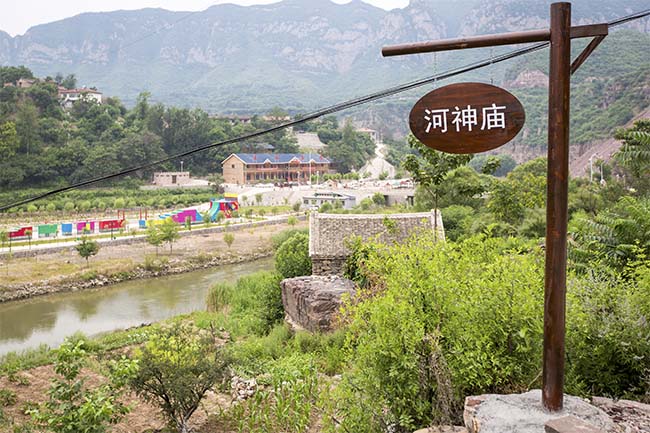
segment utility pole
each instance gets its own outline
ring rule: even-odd
[[[547,200],[544,328],[542,404],[550,411],[560,411],[563,405],[565,349],[566,274],[567,246],[568,168],[570,109],[570,77],[577,70],[608,34],[608,23],[571,27],[571,4],[566,2],[552,3],[550,10],[550,28],[546,29],[436,41],[384,47],[382,51],[384,56],[393,56],[536,42],[550,42],[550,62],[549,85]],[[571,64],[571,39],[593,37],[592,41]]]

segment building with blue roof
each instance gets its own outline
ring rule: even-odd
[[[331,172],[331,161],[319,154],[315,153],[284,154],[260,153],[249,154],[245,153],[236,153],[231,155],[222,162],[223,174],[225,183],[240,184],[291,182],[307,183],[312,175],[323,175]]]

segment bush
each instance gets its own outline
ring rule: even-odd
[[[650,324],[644,319],[650,317],[650,263],[638,263],[631,267],[630,275],[622,276],[607,269],[604,265],[596,266],[587,275],[570,278],[568,282],[567,311],[567,392],[583,395],[606,395],[618,398],[647,398],[650,394],[650,383],[648,375],[650,371]]]
[[[11,406],[15,404],[17,400],[15,392],[9,389],[0,388],[0,408],[2,407]]]
[[[129,380],[129,384],[136,393],[147,401],[158,405],[167,419],[170,426],[180,433],[189,432],[189,418],[197,409],[206,392],[227,378],[227,363],[222,350],[215,346],[215,336],[204,330],[198,330],[191,325],[177,323],[168,328],[164,328],[152,334],[147,342],[138,352],[136,357],[138,365],[136,372]]]
[[[277,251],[280,246],[288,239],[294,235],[298,233],[302,233],[307,234],[309,233],[309,229],[297,229],[291,228],[293,229],[288,229],[272,235],[271,239],[271,243],[274,250]]]
[[[234,285],[223,283],[215,285],[208,294],[207,303],[209,311],[219,311],[228,305],[229,317],[232,322],[237,324],[238,329],[230,329],[235,334],[249,334],[266,335],[273,326],[285,316],[281,296],[281,289],[279,284],[281,277],[275,273],[262,272],[240,278]]]
[[[399,432],[414,430],[431,422],[452,423],[459,421],[464,396],[475,393],[523,391],[537,377],[541,362],[543,302],[543,258],[541,253],[526,253],[532,247],[521,242],[479,236],[460,243],[436,243],[432,235],[416,238],[406,245],[370,250],[363,267],[369,286],[361,291],[357,302],[348,306],[344,318],[349,324],[347,345],[350,368],[341,387],[344,425],[348,431],[380,431],[391,425]]]
[[[117,423],[128,411],[127,407],[119,401],[124,380],[133,370],[134,366],[131,362],[124,360],[112,364],[111,380],[109,384],[104,384],[92,389],[85,386],[85,379],[79,377],[86,355],[85,344],[83,340],[74,341],[69,339],[57,351],[54,369],[56,374],[60,376],[52,380],[52,384],[49,391],[49,401],[27,411],[36,423],[50,431],[57,433],[82,432],[89,433],[102,433],[107,431],[109,425]]]
[[[444,228],[445,230],[445,235],[448,240],[455,241],[467,236],[471,233],[471,227],[475,212],[474,209],[468,206],[452,205],[441,210]]]
[[[275,261],[276,270],[281,274],[283,278],[290,278],[298,276],[307,275],[311,275],[311,260],[309,257],[309,236],[302,233],[297,233],[292,236],[283,243],[276,252]]]

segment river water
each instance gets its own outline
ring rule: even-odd
[[[0,304],[0,355],[37,347],[42,343],[56,348],[66,337],[78,332],[91,335],[163,320],[177,315],[205,309],[208,290],[214,284],[220,282],[235,282],[239,277],[263,270],[272,270],[273,260],[268,258],[242,264],[228,265],[188,273],[143,280],[128,281],[107,287],[78,292],[62,293]]]

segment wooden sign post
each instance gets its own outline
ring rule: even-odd
[[[535,42],[550,41],[549,103],[548,114],[548,157],[545,290],[542,403],[549,411],[560,411],[563,406],[565,351],[566,272],[567,254],[567,226],[569,137],[570,107],[570,77],[588,57],[608,33],[608,24],[600,24],[571,27],[571,3],[552,3],[550,14],[550,29],[508,33],[385,47],[382,51],[384,56],[391,56]],[[571,64],[571,38],[594,37],[581,54]]]

